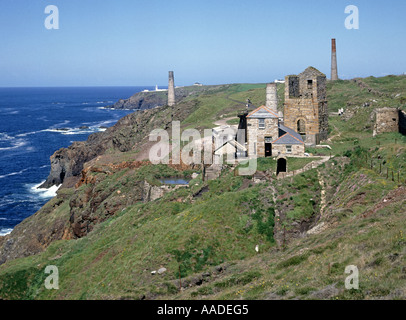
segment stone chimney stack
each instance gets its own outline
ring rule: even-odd
[[[174,106],[175,104],[175,94],[174,77],[174,73],[173,71],[169,71],[169,75],[168,90],[168,106]]]
[[[336,49],[336,39],[332,39],[332,50],[331,67],[331,80],[333,81],[338,80],[337,60]]]
[[[276,114],[278,114],[278,110],[277,109],[278,105],[277,90],[277,84],[275,83],[268,83],[266,89],[266,107],[268,108]]]

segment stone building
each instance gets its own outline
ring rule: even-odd
[[[308,67],[305,71],[298,75],[286,76],[285,81],[284,125],[293,129],[302,136],[306,144],[311,145],[319,144],[321,140],[326,140],[328,136],[328,110],[326,94],[326,75],[312,67]]]
[[[279,155],[283,155],[293,157],[300,157],[304,156],[305,150],[305,144],[300,134],[289,128],[280,123],[279,126],[279,138],[273,141],[272,146],[273,144],[273,153]]]
[[[304,156],[305,150],[305,145],[301,136],[293,130],[283,125],[279,118],[278,114],[269,109],[265,106],[261,106],[250,113],[246,115],[247,147],[248,152],[253,152],[247,155],[251,157],[271,157],[283,155],[292,157],[297,156]]]
[[[279,138],[279,131],[278,129],[279,119],[278,115],[269,109],[265,106],[261,106],[247,115],[247,140],[248,144],[252,143],[254,145],[252,147],[248,146],[248,150],[254,150],[253,156],[261,157],[265,157],[272,156],[272,144],[273,140]]]
[[[380,108],[375,110],[375,123],[373,131],[373,136],[383,133],[392,132],[400,132],[400,125],[399,120],[400,110],[396,108],[392,108],[386,107],[388,108]]]

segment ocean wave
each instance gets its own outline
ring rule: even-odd
[[[11,111],[3,113],[3,115],[13,115],[21,113],[20,112],[16,110],[15,111]]]
[[[113,103],[113,101],[98,101],[96,102],[82,102],[82,105],[96,104],[100,104]]]
[[[45,181],[40,182],[42,183],[31,185],[33,184],[29,185],[30,187],[30,192],[36,194],[41,198],[43,199],[48,198],[52,198],[56,196],[58,194],[56,193],[61,186],[62,185],[57,186],[53,186],[47,189],[48,188],[39,188]]]
[[[105,128],[95,127],[94,127],[93,126],[86,129],[74,128],[56,129],[52,128],[43,130],[41,131],[48,132],[59,133],[65,135],[74,135],[89,134],[97,132],[101,132],[106,130]]]
[[[16,137],[25,137],[29,135],[32,135],[37,134],[41,132],[43,132],[43,130],[41,130],[37,131],[29,132],[25,133],[16,135]]]
[[[14,139],[14,138],[5,133],[1,132],[0,133],[0,141],[8,141]]]
[[[138,109],[133,109],[123,108],[103,107],[104,109],[116,111],[138,111]]]
[[[4,147],[0,147],[0,151],[4,151],[16,149],[20,148],[26,145],[27,143],[27,141],[22,139],[17,139],[6,134],[2,133],[0,133],[0,142],[4,142],[1,144],[5,144],[8,146]]]
[[[68,120],[63,121],[65,122],[58,123],[52,126],[53,129],[60,128],[65,126],[69,124],[71,122]]]
[[[18,114],[20,111],[13,108],[2,108],[1,110],[0,108],[0,113],[3,115],[11,115]]]
[[[11,176],[22,174],[27,171],[29,170],[33,170],[46,168],[52,166],[48,164],[49,165],[45,165],[38,167],[31,167],[23,169],[19,171],[6,174],[2,175],[0,175],[0,179]]]
[[[7,177],[21,174],[28,170],[29,169],[24,169],[17,172],[14,172],[3,175],[0,175],[0,179],[5,178]]]
[[[13,229],[9,228],[3,228],[1,229],[0,230],[0,236],[5,236],[11,233]]]

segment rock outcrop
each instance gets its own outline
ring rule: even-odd
[[[55,152],[50,158],[51,166],[51,171],[46,181],[39,187],[44,188],[48,188],[54,185],[58,185],[63,184],[63,187],[72,187],[78,182],[84,164],[109,150],[112,151],[125,152],[133,150],[140,150],[142,145],[147,143],[149,133],[154,129],[158,128],[169,129],[171,126],[171,120],[177,120],[182,121],[197,107],[197,103],[194,99],[177,105],[173,107],[166,106],[161,108],[136,112],[128,115],[119,120],[115,125],[102,132],[95,133],[89,136],[87,141],[75,142],[67,148],[63,148]]]
[[[159,106],[163,106],[167,104],[167,92],[140,92],[127,99],[121,99],[113,105],[107,107],[107,108],[122,109],[129,109],[140,110],[151,109]]]
[[[150,109],[167,105],[168,101],[168,91],[151,91],[149,92],[140,92],[135,94],[127,99],[121,99],[114,104],[106,107],[107,108],[121,109],[142,110]],[[220,88],[224,86],[189,86],[187,87],[177,87],[175,90],[175,97],[176,103],[180,102],[186,98],[206,91],[211,92]]]

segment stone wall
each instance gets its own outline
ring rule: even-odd
[[[288,96],[293,98],[298,97],[300,96],[299,83],[299,77],[295,76],[290,76],[286,78],[285,83],[289,85],[286,86]]]
[[[395,108],[380,108],[375,110],[375,123],[373,133],[374,137],[375,136],[382,133],[391,132],[399,132],[399,110]]]
[[[304,144],[296,145],[291,145],[292,149],[291,148],[292,152],[290,153],[287,152],[287,145],[281,144],[273,144],[272,147],[272,155],[275,156],[282,155],[280,156],[297,157],[303,157],[303,156],[305,152],[305,146]]]
[[[279,137],[278,120],[277,118],[269,118],[265,119],[265,129],[259,129],[259,119],[251,118],[253,119],[247,118],[247,133],[248,145],[253,145],[251,144],[256,143],[256,157],[265,157],[265,137],[271,137],[273,141]],[[249,146],[247,150],[252,150]]]
[[[322,140],[326,140],[328,136],[328,104],[326,100],[326,77],[316,69],[310,67],[298,76],[288,76],[284,79],[286,84],[285,91],[284,122],[286,126],[298,132],[298,120],[304,120],[306,136],[305,142],[308,144],[317,144]],[[293,84],[294,88],[290,88]]]

